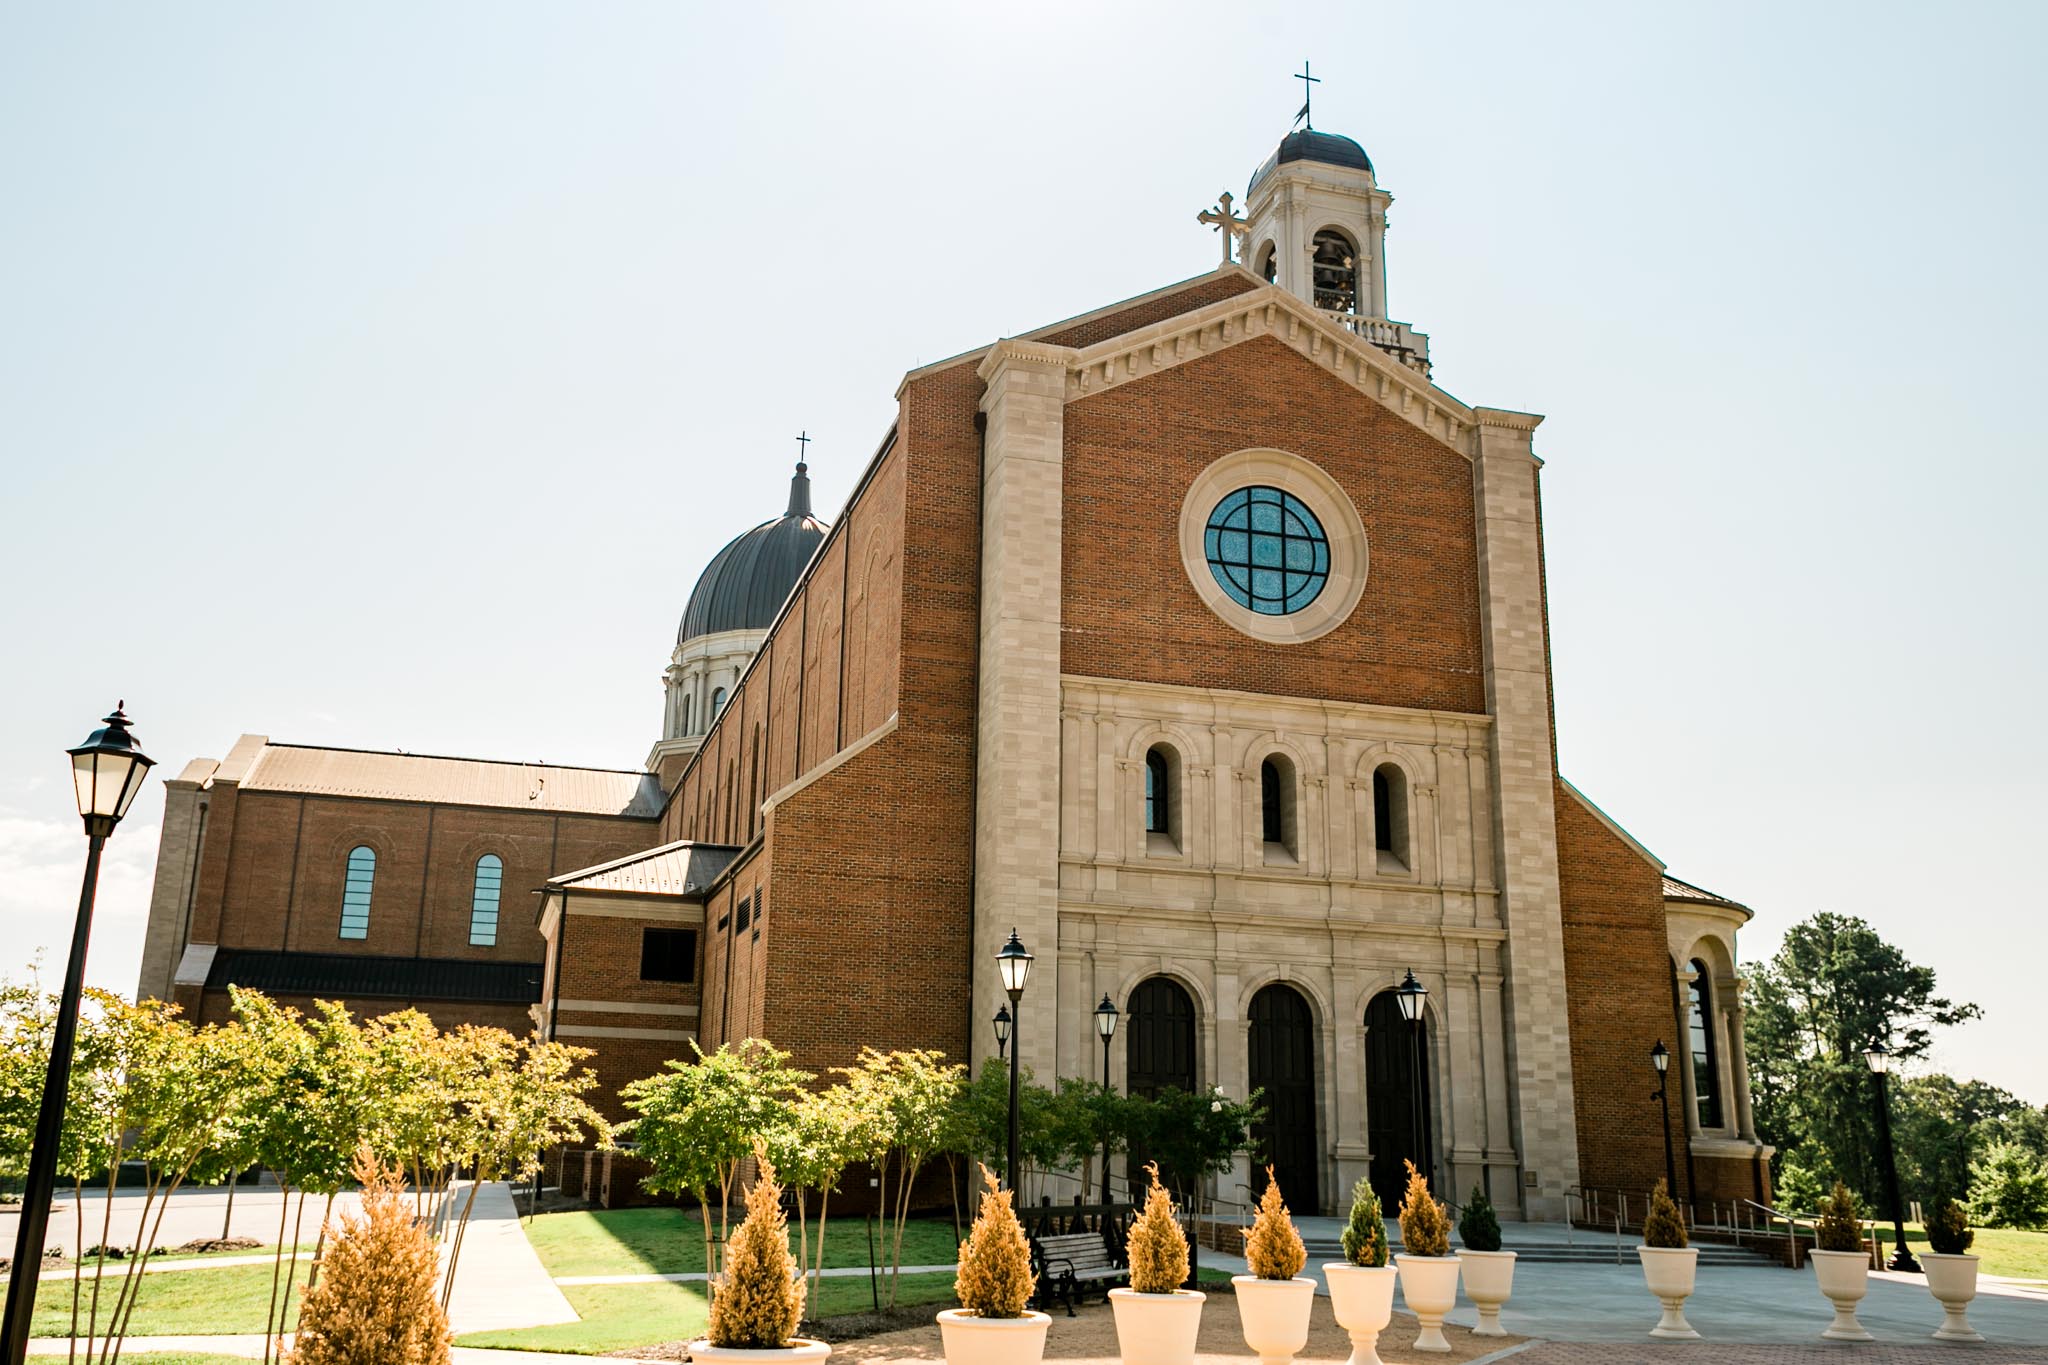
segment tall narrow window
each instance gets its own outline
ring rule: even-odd
[[[1294,764],[1284,753],[1273,753],[1263,760],[1260,767],[1260,829],[1267,859],[1283,864],[1299,856],[1297,809],[1297,772]]]
[[[366,939],[368,929],[375,871],[376,855],[369,846],[357,846],[348,855],[338,937],[345,939]]]
[[[726,688],[715,688],[712,694],[709,719],[714,722],[721,712],[726,700]]]
[[[1160,748],[1152,748],[1147,753],[1145,762],[1146,776],[1145,794],[1146,828],[1147,833],[1171,834],[1172,796],[1170,765],[1165,754]]]
[[[1277,276],[1277,249],[1275,244],[1269,241],[1262,245],[1257,260],[1257,272],[1267,283],[1275,283]]]
[[[494,946],[496,942],[502,879],[502,860],[495,854],[485,854],[477,861],[474,872],[469,943],[478,946]]]
[[[1261,798],[1263,841],[1270,844],[1284,843],[1285,827],[1283,808],[1283,779],[1279,764],[1269,757],[1261,764]]]
[[[1382,860],[1405,867],[1409,856],[1407,793],[1405,777],[1400,768],[1392,764],[1382,764],[1373,771],[1372,788],[1375,850]]]
[[[682,701],[680,734],[686,736],[691,734],[692,708],[693,697],[685,695]]]
[[[1699,1127],[1704,1130],[1722,1127],[1717,1048],[1712,1023],[1712,1003],[1709,971],[1703,962],[1695,960],[1690,964],[1693,976],[1687,987],[1694,1094]]]

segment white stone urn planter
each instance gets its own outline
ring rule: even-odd
[[[1285,1280],[1270,1280],[1248,1275],[1232,1276],[1243,1337],[1264,1365],[1284,1365],[1306,1346],[1315,1288],[1314,1280],[1299,1276]]]
[[[1939,1329],[1933,1333],[1934,1339],[1946,1341],[1978,1342],[1984,1339],[1967,1321],[1966,1308],[1976,1294],[1979,1257],[1975,1255],[1921,1252],[1919,1256],[1930,1292],[1944,1309],[1945,1317]]]
[[[1663,1311],[1659,1322],[1648,1334],[1654,1338],[1676,1340],[1698,1340],[1700,1335],[1684,1317],[1683,1306],[1695,1289],[1698,1249],[1693,1247],[1669,1248],[1641,1245],[1638,1249],[1648,1289],[1660,1301]]]
[[[1816,1249],[1809,1252],[1820,1290],[1832,1302],[1836,1317],[1821,1334],[1824,1339],[1848,1341],[1870,1341],[1875,1339],[1859,1323],[1856,1316],[1857,1306],[1866,1295],[1870,1259],[1867,1251],[1839,1252]]]
[[[1398,1273],[1396,1267],[1360,1267],[1345,1261],[1322,1264],[1335,1318],[1350,1336],[1352,1351],[1345,1365],[1383,1365],[1377,1350],[1377,1337],[1389,1325]]]
[[[1128,1288],[1113,1288],[1109,1292],[1121,1357],[1125,1365],[1190,1365],[1195,1351],[1205,1294],[1195,1291],[1181,1290],[1166,1294],[1144,1293]]]
[[[988,1318],[957,1308],[940,1312],[935,1316],[941,1330],[943,1354],[950,1365],[1036,1365],[1042,1358],[1051,1316],[1030,1309],[1017,1318]]]
[[[1417,1317],[1420,1329],[1414,1350],[1430,1352],[1449,1352],[1451,1348],[1442,1331],[1444,1316],[1455,1307],[1461,1265],[1455,1256],[1421,1256],[1401,1254],[1394,1257],[1399,1270],[1399,1282],[1404,1303]]]
[[[779,1348],[734,1348],[713,1346],[708,1339],[691,1342],[687,1349],[692,1361],[723,1362],[727,1365],[816,1365],[827,1358],[831,1349],[827,1343],[813,1339],[792,1338],[788,1344]]]
[[[1517,1253],[1510,1251],[1485,1251],[1461,1250],[1457,1253],[1461,1266],[1464,1292],[1477,1308],[1478,1322],[1472,1333],[1477,1336],[1494,1337],[1507,1335],[1500,1321],[1501,1308],[1510,1298]]]

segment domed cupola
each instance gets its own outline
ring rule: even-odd
[[[1372,163],[1360,143],[1348,137],[1305,128],[1293,132],[1283,139],[1276,150],[1252,175],[1247,193],[1248,198],[1268,176],[1280,166],[1297,162],[1314,162],[1333,167],[1364,171],[1369,177],[1373,172]]]
[[[678,647],[692,638],[738,630],[767,630],[828,528],[813,516],[807,465],[799,462],[792,480],[788,506],[783,516],[760,524],[729,541],[707,564],[689,598],[677,634]]]
[[[734,538],[718,551],[697,579],[684,610],[670,664],[664,674],[666,700],[662,738],[654,747],[645,765],[669,786],[678,778],[764,641],[769,629],[829,528],[813,515],[807,465],[799,461],[792,479],[787,507],[782,516],[760,524]]]

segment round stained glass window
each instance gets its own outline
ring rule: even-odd
[[[1263,615],[1281,616],[1297,612],[1314,601],[1328,581],[1331,560],[1328,540],[1320,521],[1298,498],[1275,487],[1257,485],[1238,489],[1224,497],[1213,510],[1205,527],[1204,546],[1210,571],[1223,591],[1241,606]]]

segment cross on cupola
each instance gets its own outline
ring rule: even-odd
[[[1316,78],[1309,74],[1311,65],[1305,59],[1303,73],[1293,78],[1304,81],[1304,103],[1295,117],[1295,122],[1300,123],[1309,130],[1313,131],[1311,114],[1312,96],[1312,84],[1321,83],[1321,78]]]
[[[1224,191],[1218,195],[1218,205],[1197,215],[1198,223],[1210,225],[1221,235],[1221,259],[1226,265],[1233,260],[1233,244],[1235,240],[1243,237],[1247,229],[1245,219],[1233,212],[1234,197],[1230,192]]]

